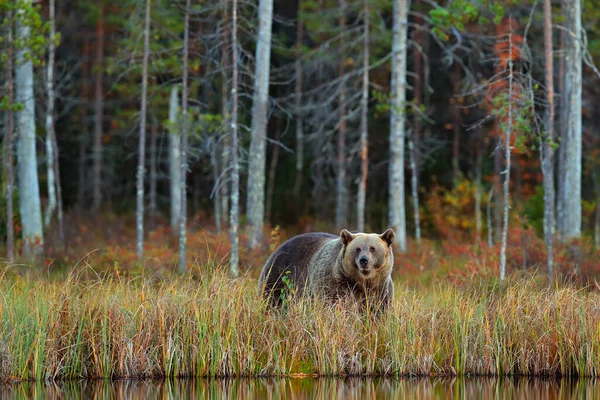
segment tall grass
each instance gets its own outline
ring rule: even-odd
[[[367,318],[355,307],[329,306],[309,301],[294,303],[284,312],[269,312],[257,296],[256,279],[247,278],[231,281],[222,270],[198,278],[180,277],[158,282],[142,278],[126,279],[111,277],[89,281],[72,278],[64,282],[4,276],[0,281],[0,379],[54,380],[88,378],[139,378],[337,375],[436,375],[469,376],[473,375],[598,376],[600,364],[600,293],[569,287],[541,288],[532,280],[519,280],[504,288],[493,287],[457,288],[439,283],[417,290],[397,283],[395,299],[389,313],[377,318]]]

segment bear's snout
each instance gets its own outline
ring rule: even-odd
[[[361,266],[362,267],[366,267],[368,265],[369,261],[367,257],[366,256],[362,256],[361,258],[360,256],[359,262]]]

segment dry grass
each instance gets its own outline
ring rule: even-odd
[[[600,293],[567,287],[543,289],[532,280],[521,280],[504,287],[457,288],[438,283],[417,291],[397,283],[396,298],[390,313],[378,319],[366,317],[353,308],[327,307],[315,302],[303,301],[293,304],[284,312],[268,312],[257,296],[256,279],[244,278],[232,283],[221,270],[198,278],[178,277],[158,282],[140,277],[128,280],[112,277],[84,281],[73,277],[65,282],[0,276],[0,378],[48,380],[83,378],[156,378],[194,376],[292,376],[296,374],[335,375],[472,375],[599,376],[600,366]]]

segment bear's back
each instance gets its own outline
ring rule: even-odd
[[[305,284],[308,278],[308,267],[313,255],[327,243],[331,241],[339,238],[339,236],[321,232],[316,232],[299,235],[291,238],[285,242],[269,257],[264,266],[259,279],[259,289],[264,297],[269,297],[272,304],[279,304],[281,301],[281,294],[282,290],[286,290],[288,285],[282,278],[291,283],[293,289],[299,294],[303,292]]]

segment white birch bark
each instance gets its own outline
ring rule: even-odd
[[[491,208],[492,202],[494,198],[494,191],[495,185],[492,183],[489,193],[488,198],[486,210],[487,221],[488,235],[488,248],[492,248],[494,244],[494,223],[492,217]]]
[[[231,161],[232,165],[231,176],[231,189],[230,226],[230,240],[231,244],[230,259],[230,273],[233,278],[239,277],[239,235],[238,231],[239,225],[239,174],[238,151],[238,127],[237,123],[238,117],[238,59],[237,36],[237,0],[233,0],[232,23],[232,66],[233,70],[232,75],[231,100],[232,107],[231,124]]]
[[[547,93],[548,109],[546,125],[546,135],[542,138],[543,142],[541,147],[544,194],[544,234],[547,250],[547,267],[549,282],[552,284],[554,278],[553,263],[553,243],[555,219],[554,213],[555,203],[554,172],[553,155],[554,157],[554,96],[553,63],[551,0],[544,0],[544,31],[545,63],[546,70],[545,75]]]
[[[183,66],[182,91],[182,115],[180,161],[180,188],[181,204],[179,220],[179,272],[183,273],[187,272],[187,260],[186,256],[187,250],[187,188],[186,184],[187,162],[188,108],[188,70],[189,48],[189,24],[190,0],[186,0],[184,26]]]
[[[147,94],[148,66],[150,25],[151,1],[146,0],[144,34],[144,47],[142,71],[142,84],[139,135],[138,160],[136,179],[136,199],[137,203],[136,214],[136,239],[138,260],[142,262],[144,249],[144,193],[146,134]]]
[[[337,229],[340,230],[347,227],[347,222],[348,206],[349,202],[348,197],[346,155],[346,132],[347,128],[346,117],[346,84],[344,68],[344,61],[346,20],[345,16],[346,10],[346,0],[339,0],[340,18],[339,24],[340,26],[340,50],[338,71],[339,71],[340,86],[339,107],[339,130],[337,140],[337,161],[336,194],[336,209],[335,224]]]
[[[513,119],[512,111],[513,103],[513,61],[508,61],[509,71],[509,81],[508,104],[508,116],[505,130],[504,147],[506,163],[506,167],[504,172],[505,176],[503,184],[504,199],[503,216],[502,239],[500,254],[500,280],[504,280],[506,276],[506,259],[507,237],[509,218],[509,209],[510,195],[509,191],[511,160],[511,139]],[[512,29],[509,38],[509,55],[513,54],[512,47]]]
[[[566,26],[568,30],[566,52],[566,61],[565,94],[568,110],[566,137],[563,144],[565,153],[563,165],[564,169],[562,173],[564,188],[563,230],[561,234],[566,241],[580,236],[581,232],[581,184],[582,154],[582,123],[581,104],[582,89],[581,16],[581,0],[566,0],[564,3],[566,7]]]
[[[27,60],[27,49],[22,48],[17,50],[16,55],[15,85],[16,93],[16,102],[22,104],[22,109],[16,112],[18,140],[17,144],[19,201],[22,227],[22,236],[24,244],[24,252],[26,256],[39,256],[43,249],[43,230],[39,186],[37,166],[35,120],[35,109],[33,64],[31,60]],[[18,39],[25,41],[30,37],[30,27],[23,23],[21,17],[17,21],[16,30]],[[31,0],[25,0],[24,7],[31,7]]]
[[[412,194],[413,206],[415,229],[415,239],[417,244],[420,248],[421,242],[420,215],[419,205],[418,186],[417,174],[416,155],[416,151],[412,137],[409,137],[409,147],[410,165],[412,173],[411,176],[411,190]]]
[[[265,205],[265,176],[267,121],[267,111],[269,88],[271,42],[273,11],[273,0],[259,0],[259,23],[255,63],[255,74],[251,130],[252,134],[249,154],[247,214],[249,229],[249,248],[257,248],[262,242]]]
[[[358,190],[357,199],[357,230],[364,233],[365,227],[365,214],[366,190],[368,175],[368,99],[369,77],[369,13],[368,0],[363,0],[363,6],[365,15],[364,20],[363,57],[362,92],[361,115],[361,134],[360,139],[361,157],[361,173]]]
[[[475,180],[475,195],[474,193],[475,201],[475,242],[478,247],[481,243],[482,221],[482,212],[481,208],[482,198],[482,166],[483,148],[482,150],[483,143],[481,140],[477,140],[477,145]],[[477,135],[482,134],[478,131]]]
[[[180,148],[181,134],[178,115],[179,107],[179,102],[178,85],[172,85],[169,106],[169,119],[168,123],[169,129],[169,161],[170,183],[170,195],[171,227],[174,234],[178,232],[181,203],[181,193],[180,188],[181,184],[180,155]]]
[[[46,140],[45,138],[46,152],[47,180],[48,200],[48,204],[44,220],[44,226],[47,227],[50,225],[52,218],[57,206],[56,185],[54,166],[54,123],[53,119],[54,111],[54,72],[55,50],[55,0],[49,0],[49,16],[50,30],[47,69],[46,91],[47,95],[47,105],[45,125],[46,131]]]
[[[13,200],[14,171],[13,167],[14,141],[14,113],[12,109],[14,102],[14,82],[13,73],[14,63],[13,38],[12,25],[7,30],[7,93],[8,97],[7,120],[7,131],[5,139],[5,153],[6,151],[5,168],[6,189],[5,193],[6,209],[6,222],[7,238],[6,243],[8,264],[14,262],[14,230],[13,221],[14,217]],[[12,22],[13,15],[11,12],[7,18]]]
[[[395,0],[393,14],[392,85],[390,133],[390,182],[389,217],[391,227],[395,230],[398,246],[402,252],[406,252],[406,223],[404,181],[404,156],[405,122],[406,76],[407,34],[408,0]]]

